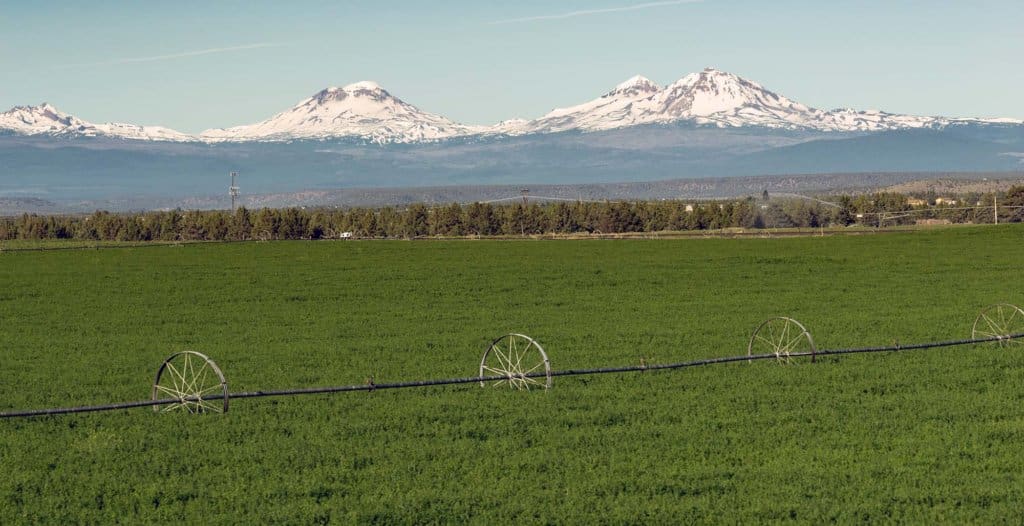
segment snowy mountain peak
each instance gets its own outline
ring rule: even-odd
[[[382,90],[381,86],[377,83],[373,81],[361,81],[353,83],[344,86],[343,90],[349,92],[364,91],[371,91]]]
[[[312,101],[318,104],[323,104],[332,101],[340,101],[350,97],[359,97],[373,99],[381,101],[391,98],[390,94],[376,83],[371,81],[362,81],[350,84],[343,87],[330,87],[322,90],[299,104],[304,104]]]
[[[605,96],[611,96],[619,94],[634,96],[640,94],[650,94],[661,90],[662,88],[649,79],[640,75],[636,75],[619,84],[610,92]]]
[[[634,104],[638,103],[658,94],[662,88],[644,76],[636,75],[619,84],[611,91],[594,100],[571,107],[554,109],[539,119],[520,124],[512,121],[505,121],[494,132],[518,135],[529,133],[546,133],[573,130],[592,131],[615,128],[637,124],[635,117]]]
[[[68,114],[61,112],[48,103],[44,102],[36,106],[17,106],[6,112],[0,114],[0,130],[6,130],[21,134],[32,135],[36,134],[59,133],[68,129],[81,126],[84,122]]]
[[[768,125],[777,118],[787,122],[786,115],[794,113],[806,113],[811,110],[807,107],[771,92],[760,85],[733,74],[706,67],[702,72],[689,74],[666,88],[656,103],[659,111],[673,117],[684,118],[708,118],[717,122],[716,117],[747,115],[756,120],[748,124]]]

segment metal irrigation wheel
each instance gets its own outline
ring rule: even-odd
[[[534,339],[521,334],[513,333],[501,337],[493,341],[484,353],[481,361],[479,377],[502,376],[502,379],[494,381],[493,386],[498,387],[506,384],[513,389],[529,389],[533,386],[548,389],[552,384],[550,362],[543,348]],[[486,386],[485,382],[481,380],[481,386]]]
[[[215,362],[205,355],[194,351],[182,351],[169,356],[158,369],[152,391],[152,400],[173,399],[177,401],[162,406],[154,405],[153,410],[167,412],[181,409],[190,413],[213,412],[228,412],[228,384],[222,372]]]
[[[1014,305],[1003,303],[990,305],[982,309],[974,323],[971,335],[972,339],[994,338],[1024,333],[1024,310]],[[1024,345],[1024,339],[1000,339],[995,342],[1000,346]]]
[[[769,354],[774,354],[780,363],[789,363],[791,354],[804,353],[810,353],[812,364],[815,360],[815,354],[817,350],[811,335],[801,323],[788,317],[775,317],[764,321],[755,329],[748,344],[748,357],[756,355]]]

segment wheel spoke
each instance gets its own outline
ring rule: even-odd
[[[208,411],[206,410],[213,412],[217,410],[211,403],[204,399],[199,399],[198,406],[204,411]]]
[[[505,371],[497,369],[492,368],[488,366],[484,365],[484,369],[492,372],[495,373],[500,376],[507,376],[509,371]]]
[[[1021,318],[1024,314],[1017,306],[1011,306],[1010,311],[1010,315],[1006,322],[1006,327],[1007,335],[1018,334],[1024,331]],[[1012,345],[1019,345],[1022,343],[1020,338],[1013,339],[1010,339],[1005,342],[1007,346]]]
[[[170,362],[166,362],[166,368],[170,373],[171,380],[174,385],[176,391],[182,394],[183,390],[182,382],[183,378],[176,367]]]
[[[200,391],[196,394],[200,396],[205,394],[214,392],[219,391],[223,391],[223,387],[220,383],[215,385],[211,385]]]
[[[204,361],[202,366],[195,374],[195,388],[197,391],[201,391],[207,386],[208,370],[208,362]]]
[[[1017,317],[1020,312],[1018,308],[1012,308],[1010,311],[1010,315],[1006,322],[1006,326],[1009,327],[1013,326],[1013,322]],[[1018,331],[1013,331],[1016,332]]]
[[[786,354],[788,354],[804,339],[805,335],[803,332],[787,343],[785,350]]]
[[[495,344],[492,348],[494,350],[500,366],[504,369],[507,369],[510,362],[500,350],[500,345]]]
[[[517,353],[517,360],[515,366],[515,371],[522,373],[522,364],[521,366],[523,356],[525,355],[529,348],[527,347],[522,351]]]
[[[179,402],[180,403],[170,404],[166,410],[168,412],[181,409],[183,410],[187,410],[187,404]]]
[[[524,374],[529,374],[541,367],[544,366],[544,361],[540,361],[534,366],[525,372]]]
[[[518,349],[516,345],[516,339],[514,335],[508,339],[509,343],[509,371],[515,371],[514,360],[518,360]]]
[[[159,384],[155,387],[160,391],[164,392],[169,395],[173,398],[177,400],[183,397],[181,393]]]
[[[763,342],[771,348],[774,349],[775,346],[774,343],[763,337],[759,334],[755,336],[755,338],[762,341]]]
[[[184,361],[183,372],[185,376],[185,384],[184,389],[186,393],[193,394],[196,390],[196,379],[194,367],[191,360],[191,355],[187,354],[184,357]]]
[[[1002,328],[998,326],[995,321],[990,318],[987,314],[981,314],[995,335],[1002,335]]]

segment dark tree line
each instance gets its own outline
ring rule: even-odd
[[[886,225],[912,222],[919,218],[939,218],[957,222],[993,222],[991,210],[961,210],[957,207],[930,207],[918,214],[898,215],[913,210],[906,196],[892,192],[838,197],[838,208],[807,200],[771,200],[751,198],[713,202],[655,201],[561,202],[553,204],[452,204],[433,208],[418,203],[404,208],[303,209],[295,208],[224,211],[167,211],[118,214],[100,211],[87,215],[24,215],[0,219],[0,240],[21,239],[58,239],[128,241],[319,239],[340,237],[344,232],[360,238],[409,238],[431,236],[477,236],[592,233],[616,233],[743,228],[767,228],[841,226],[859,223],[871,226],[879,224],[879,215]],[[1001,198],[1002,206],[1022,206],[1006,210],[1004,221],[1024,220],[1024,187],[1014,187]],[[991,202],[991,195],[978,197],[978,203]]]

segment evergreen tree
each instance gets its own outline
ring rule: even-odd
[[[405,210],[403,221],[403,236],[409,238],[425,236],[429,234],[428,212],[426,208],[423,204],[414,204]]]

